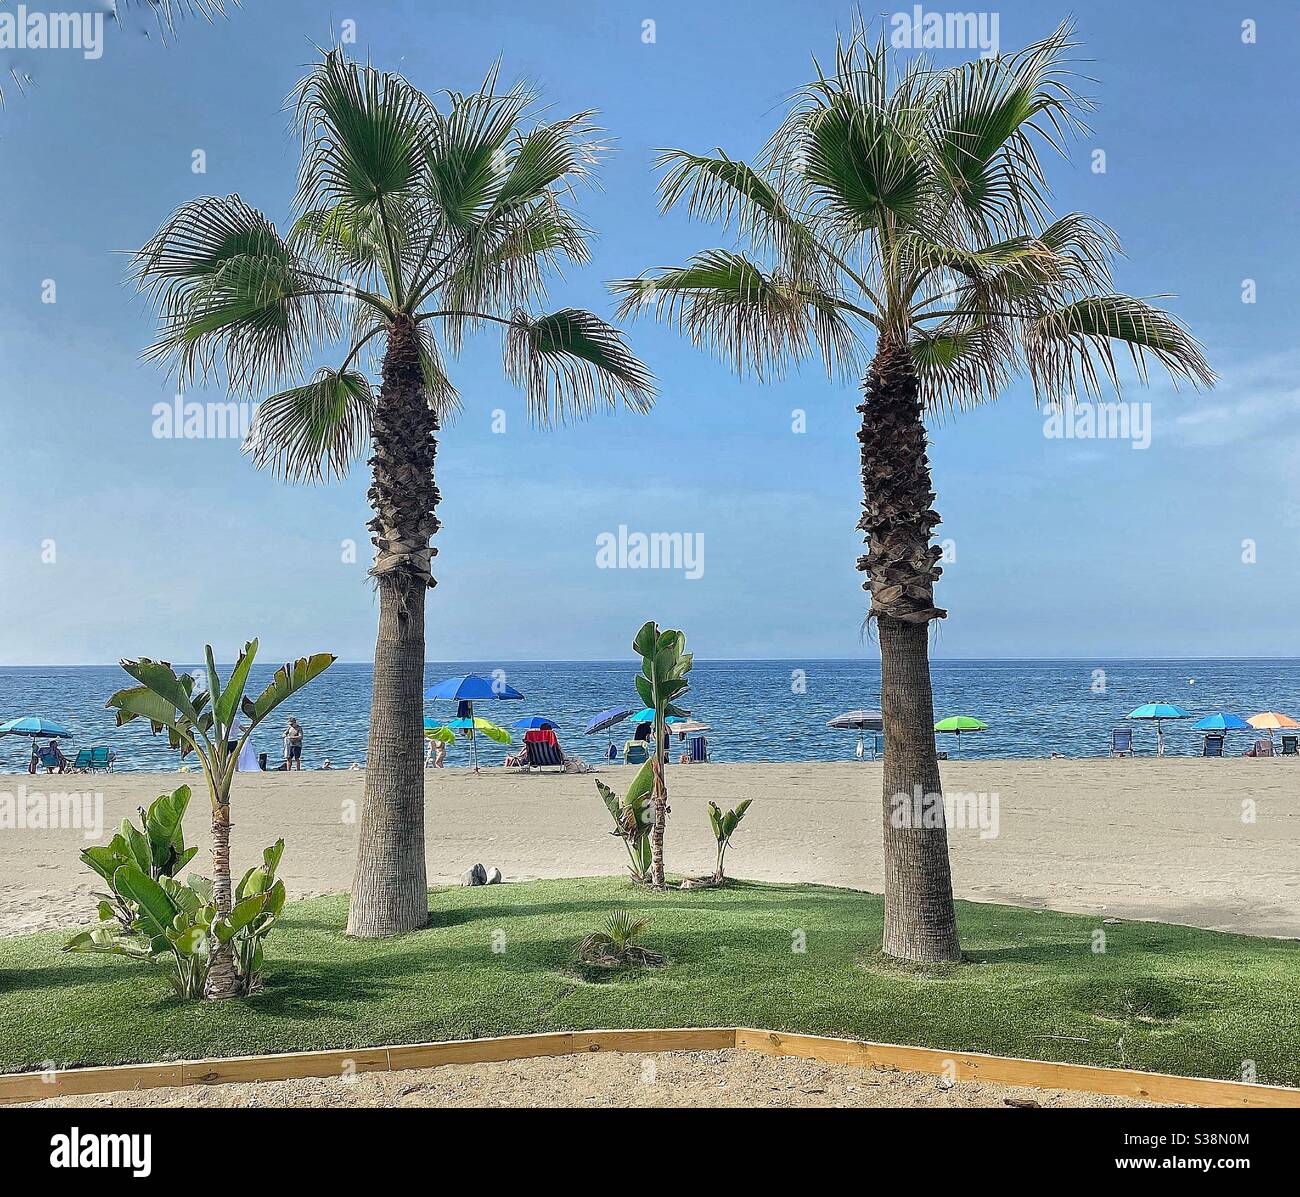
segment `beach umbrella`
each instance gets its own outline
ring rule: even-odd
[[[72,738],[72,733],[63,725],[55,721],[36,716],[28,716],[12,719],[0,725],[0,735],[13,735],[33,737]]]
[[[523,700],[524,695],[513,687],[501,682],[473,674],[443,679],[424,691],[425,700],[443,699],[472,702],[482,700],[505,699]]]
[[[959,736],[963,732],[974,732],[987,730],[988,725],[979,719],[968,716],[950,716],[934,724],[934,732],[952,733]]]
[[[1162,721],[1166,719],[1177,719],[1192,718],[1191,713],[1176,705],[1164,703],[1149,703],[1138,707],[1126,717],[1130,719],[1155,721],[1157,738],[1157,756],[1162,755],[1164,746]]]
[[[538,716],[529,716],[518,719],[510,725],[515,728],[527,730],[542,729],[555,729],[558,725],[553,721],[547,718]]]
[[[585,734],[590,735],[607,730],[625,719],[633,713],[633,708],[623,707],[610,708],[601,712],[594,716],[585,729]],[[612,736],[609,736],[607,755],[609,759],[616,759],[617,755]]]
[[[488,720],[477,717],[459,717],[441,725],[432,719],[426,717],[424,734],[427,738],[447,743],[453,742],[457,731],[469,738],[474,771],[478,772],[476,747],[478,735],[483,735],[497,743],[510,744],[511,738],[509,732]]]
[[[1249,726],[1255,729],[1268,731],[1300,728],[1300,723],[1288,716],[1277,712],[1261,712],[1246,719]]]
[[[843,713],[828,721],[827,726],[832,728],[864,731],[883,732],[883,716],[880,710],[857,709]]]
[[[653,708],[646,707],[630,716],[630,721],[634,723],[644,723],[653,722],[655,715]],[[665,724],[676,724],[685,722],[685,718],[681,716],[674,716],[670,715],[665,717]]]
[[[836,729],[855,730],[859,732],[855,754],[859,760],[864,759],[865,755],[864,732],[869,731],[875,734],[883,733],[883,716],[881,711],[872,709],[855,709],[841,714],[828,721],[827,726]]]
[[[711,725],[699,720],[689,719],[674,720],[670,717],[670,729],[672,733],[682,737],[699,734],[711,730]]]
[[[1231,730],[1247,730],[1251,729],[1251,724],[1237,715],[1223,712],[1216,712],[1201,719],[1192,725],[1192,730],[1208,732],[1225,732]]]
[[[625,707],[616,707],[605,710],[594,716],[585,729],[585,734],[593,734],[604,731],[625,719],[633,713],[633,709]]]
[[[459,702],[458,715],[469,720],[474,720],[473,705],[475,701],[494,700],[523,700],[524,694],[506,683],[471,674],[444,679],[424,691],[425,700],[451,700]],[[475,727],[472,723],[468,725],[473,771],[478,773]]]
[[[961,733],[965,732],[969,733],[987,730],[988,725],[975,717],[965,716],[950,716],[937,722],[934,726],[935,733],[952,733],[959,739]]]

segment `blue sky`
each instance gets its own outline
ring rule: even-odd
[[[89,663],[142,653],[191,660],[206,639],[224,656],[251,633],[275,656],[325,648],[359,661],[372,653],[376,604],[366,578],[366,468],[332,487],[290,487],[254,470],[233,440],[156,440],[151,409],[176,388],[138,353],[153,337],[152,313],[125,288],[122,251],[140,245],[176,205],[198,194],[237,192],[283,225],[290,211],[298,152],[282,101],[330,30],[330,7],[302,0],[250,1],[223,23],[188,22],[173,46],[143,35],[142,18],[106,32],[103,56],[0,49],[7,104],[0,116],[0,411],[6,444],[0,486],[0,664]],[[1291,78],[1300,43],[1300,12],[1284,2],[1205,3],[1088,3],[1079,23],[1098,111],[1068,160],[1048,160],[1058,211],[1087,210],[1116,227],[1128,253],[1117,269],[1120,289],[1168,300],[1203,340],[1222,381],[1214,393],[1125,390],[1151,404],[1152,444],[1048,439],[1026,387],[1012,387],[997,404],[934,425],[932,456],[942,528],[957,553],[940,584],[937,656],[1294,655],[1296,648],[1300,507],[1297,209],[1300,184]],[[808,368],[776,385],[745,382],[665,329],[640,321],[630,336],[659,379],[661,398],[650,416],[622,412],[545,434],[529,428],[491,335],[469,347],[453,371],[467,411],[443,436],[438,459],[442,522],[428,622],[430,659],[621,658],[643,617],[684,627],[701,658],[872,655],[861,629],[856,391]],[[658,146],[752,155],[853,9],[843,2],[494,3],[474,7],[395,2],[352,5],[360,51],[427,90],[474,87],[492,60],[539,85],[556,115],[595,106],[618,146],[579,208],[599,233],[593,262],[554,284],[551,306],[584,305],[612,315],[606,283],[717,243],[717,230],[657,212],[651,163]],[[703,534],[704,574],[595,568],[596,537],[619,528]],[[998,33],[1005,49],[1047,34],[1068,7],[1002,0]],[[1258,20],[1257,43],[1242,44],[1242,17]],[[792,410],[807,411],[807,432],[791,432]],[[193,150],[205,151],[207,174],[191,173]],[[493,410],[506,410],[506,434],[492,433]],[[346,539],[359,543],[357,563],[341,561]],[[1256,303],[1242,303],[1243,279],[1255,280]],[[1091,170],[1093,150],[1105,150],[1106,173]],[[56,303],[41,302],[45,279],[56,282]],[[20,95],[10,67],[35,83]]]

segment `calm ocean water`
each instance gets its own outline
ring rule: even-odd
[[[933,664],[936,716],[975,715],[990,724],[989,732],[939,739],[953,758],[1105,755],[1111,730],[1129,710],[1149,701],[1172,702],[1199,716],[1219,709],[1246,716],[1265,709],[1300,716],[1300,660],[940,661]],[[829,660],[795,664],[789,661],[696,662],[687,704],[693,715],[711,723],[710,750],[717,761],[834,760],[852,758],[857,736],[825,727],[828,720],[846,709],[879,706],[879,666],[876,662]],[[121,770],[165,770],[178,763],[164,740],[137,723],[118,729],[104,703],[109,694],[130,682],[117,666],[0,668],[0,720],[31,713],[64,722],[75,735],[66,747],[113,746]],[[632,662],[465,662],[428,665],[426,685],[446,676],[501,668],[527,699],[478,704],[475,712],[505,726],[524,715],[543,715],[556,721],[564,747],[593,761],[607,745],[606,737],[581,734],[593,713],[620,704],[637,707]],[[317,767],[327,754],[338,768],[365,759],[371,684],[370,665],[337,663],[255,732],[256,746],[278,762],[284,715],[296,714],[306,728],[304,767]],[[1198,754],[1201,740],[1186,721],[1165,723],[1167,754]],[[0,736],[0,770],[24,769],[30,749],[26,738]],[[468,752],[461,741],[448,749],[448,765],[466,765]],[[499,764],[504,748],[480,740],[482,759]],[[454,703],[426,703],[426,715],[451,718]],[[1139,723],[1138,749],[1154,749],[1154,730]],[[254,669],[252,691],[269,681],[274,666]],[[1232,733],[1228,751],[1249,745],[1247,734]],[[627,724],[612,729],[618,745],[631,733]]]

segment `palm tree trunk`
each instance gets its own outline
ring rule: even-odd
[[[664,865],[664,840],[668,810],[666,786],[661,748],[662,738],[659,719],[655,718],[652,729],[652,742],[649,747],[651,754],[653,781],[652,797],[654,816],[651,839],[652,857],[651,883],[654,889],[666,889]]]
[[[220,917],[230,915],[232,907],[232,882],[230,856],[230,832],[229,805],[223,804],[217,807],[212,824],[213,902]],[[222,1000],[239,996],[241,992],[241,983],[235,968],[232,945],[228,942],[224,944],[214,944],[205,985],[205,997],[214,1000]]]
[[[918,961],[960,960],[940,779],[933,732],[933,702],[928,660],[928,623],[947,614],[933,605],[933,585],[941,572],[936,563],[940,550],[929,542],[939,516],[932,506],[934,500],[916,376],[907,345],[882,336],[865,381],[860,437],[864,503],[860,525],[869,548],[857,565],[867,573],[872,600],[870,615],[877,621],[882,664],[881,704],[884,724],[883,818],[885,869],[885,916],[882,948],[887,955]]]
[[[374,664],[372,704],[357,859],[347,931],[353,935],[373,939],[424,927],[428,914],[424,835],[423,692],[425,652],[425,594],[432,585],[430,539],[440,526],[434,512],[439,497],[434,478],[437,420],[429,405],[422,372],[415,325],[408,320],[391,326],[383,364],[381,392],[373,420],[373,481],[368,494],[376,517],[369,523],[377,553],[371,571],[379,591],[379,624]]]

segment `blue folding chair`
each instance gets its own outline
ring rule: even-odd
[[[1110,756],[1130,756],[1134,754],[1133,739],[1133,729],[1128,727],[1112,728],[1110,752]]]

